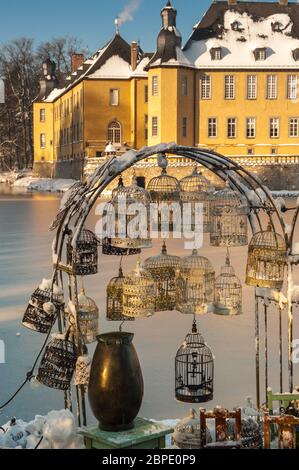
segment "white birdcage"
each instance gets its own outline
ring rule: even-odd
[[[215,293],[215,271],[210,261],[206,258],[199,255],[197,250],[193,250],[193,254],[183,259],[177,274],[177,310],[186,314],[203,314],[207,312],[209,305],[213,304]]]
[[[136,269],[130,274],[126,276],[123,287],[123,315],[130,318],[146,317],[151,316],[155,313],[155,282],[150,272],[141,267],[139,260]]]
[[[211,221],[212,225],[211,229],[210,240],[211,245],[217,247],[222,246],[231,247],[243,246],[248,245],[248,214],[249,208],[247,202],[237,193],[227,185],[225,189],[215,192],[211,199]]]
[[[231,266],[229,253],[228,251],[226,259],[226,264],[221,269],[221,274],[216,278],[215,289],[215,300],[214,313],[221,315],[238,315],[242,314],[242,287],[240,279],[236,276],[234,268]]]
[[[78,318],[78,322],[81,334],[85,344],[91,344],[96,341],[98,335],[99,323],[99,310],[97,305],[95,301],[85,295],[85,291],[83,288],[78,296],[78,310],[77,314]]]

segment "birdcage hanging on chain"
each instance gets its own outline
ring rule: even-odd
[[[210,210],[210,202],[211,196],[214,191],[214,189],[208,180],[199,172],[196,167],[191,175],[187,176],[180,181],[181,191],[181,200],[183,204],[191,204],[191,230],[194,230],[198,223],[196,222],[196,218],[200,205],[202,209],[202,225],[204,233],[210,233],[211,229]]]
[[[109,210],[107,213],[108,227],[110,232],[111,246],[117,249],[126,250],[139,250],[143,248],[148,248],[152,246],[152,241],[150,237],[150,204],[151,200],[149,194],[145,189],[138,186],[134,176],[131,186],[127,187],[120,185],[114,193],[113,199],[109,205]],[[138,221],[135,219],[138,213]]]
[[[150,272],[141,267],[139,260],[136,268],[132,273],[125,277],[123,288],[123,315],[130,318],[147,317],[152,316],[155,312],[155,282]]]
[[[214,386],[214,360],[213,355],[210,349],[206,344],[201,334],[198,333],[195,320],[192,329],[192,333],[187,335],[184,342],[177,353],[175,361],[175,395],[177,400],[181,402],[192,403],[203,403],[213,400]]]
[[[79,276],[85,276],[94,275],[98,273],[98,245],[99,243],[96,236],[91,230],[83,229],[74,243],[70,236],[67,246],[67,262],[69,266],[71,266],[74,273]]]
[[[45,334],[48,334],[52,328],[58,316],[59,315],[63,315],[64,309],[64,299],[63,292],[55,283],[52,289],[52,281],[48,280],[43,280],[42,284],[38,287],[32,295],[22,321],[22,325],[27,328],[34,331]]]
[[[79,356],[76,363],[74,382],[75,386],[84,387],[86,391],[88,386],[89,382],[91,366],[91,361],[87,351],[84,352],[86,352],[83,356]]]
[[[181,258],[168,254],[166,245],[164,241],[162,252],[157,256],[150,257],[143,263],[143,267],[150,272],[155,282],[156,298],[156,311],[167,311],[174,310],[176,306],[176,274],[177,270],[180,266]]]
[[[133,321],[136,319],[123,316],[123,288],[125,279],[122,268],[120,267],[118,276],[113,278],[109,283],[107,287],[107,299],[106,303],[107,307],[107,320],[110,321],[122,322],[125,321]]]
[[[96,341],[98,335],[99,323],[99,310],[97,305],[94,300],[90,298],[85,295],[85,291],[83,288],[78,296],[78,306],[77,317],[79,329],[84,343],[87,344],[91,344]]]
[[[202,314],[206,313],[210,305],[214,303],[215,289],[215,271],[210,261],[206,258],[199,255],[196,249],[190,256],[183,258],[177,274],[177,310],[185,314]]]
[[[253,236],[249,246],[248,255],[246,279],[246,284],[251,286],[281,290],[283,286],[286,263],[287,263],[287,249],[285,240],[281,235],[275,232],[270,222],[267,229],[268,230],[260,232]]]
[[[175,211],[176,209],[180,210],[181,202],[180,193],[181,195],[181,189],[179,181],[174,177],[168,175],[167,170],[163,167],[161,175],[150,180],[147,189],[149,191],[152,202],[157,203],[158,205],[157,221],[153,221],[153,229],[157,231],[173,232],[175,223],[177,219]],[[181,218],[181,210],[180,212],[180,220]]]
[[[211,222],[210,245],[217,247],[221,246],[232,247],[243,246],[248,245],[248,218],[249,208],[247,202],[238,194],[227,185],[225,189],[215,192],[211,199],[210,206]]]
[[[40,383],[50,388],[65,391],[69,389],[71,385],[71,381],[75,370],[77,359],[76,347],[73,341],[69,341],[69,332],[65,335],[53,335],[52,339],[47,346],[42,359],[38,370],[37,379]]]
[[[242,314],[242,287],[240,279],[236,276],[234,268],[231,266],[229,252],[227,252],[226,263],[221,269],[221,274],[216,278],[215,289],[215,300],[214,313],[221,315],[238,315]]]

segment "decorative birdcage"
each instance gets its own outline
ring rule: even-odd
[[[67,248],[67,256],[68,265],[72,266],[73,271],[76,275],[81,276],[85,276],[94,275],[98,273],[98,241],[95,235],[91,230],[83,229],[79,235],[76,241],[76,245],[74,248],[70,237]]]
[[[177,310],[185,314],[203,314],[207,312],[210,304],[213,304],[215,293],[215,271],[210,261],[206,258],[199,255],[197,250],[193,250],[193,252],[190,256],[183,258],[180,268],[177,274]]]
[[[85,344],[91,344],[96,341],[96,337],[98,336],[99,320],[99,310],[97,305],[94,300],[86,296],[83,288],[78,296],[78,309],[77,313],[80,332],[83,340]]]
[[[197,322],[193,322],[192,334],[188,334],[184,342],[178,351],[176,356],[175,363],[176,393],[176,399],[181,402],[194,403],[203,403],[213,400],[214,382],[214,360],[213,355],[210,349],[206,344],[202,336],[198,333],[196,323]]]
[[[247,267],[246,284],[251,286],[274,289],[280,290],[283,287],[285,267],[287,262],[287,250],[286,243],[283,237],[274,231],[271,224],[269,223],[267,230],[260,232],[253,236],[249,246]]]
[[[215,300],[214,313],[221,315],[238,315],[242,314],[242,287],[240,279],[236,276],[234,268],[231,266],[229,253],[228,251],[226,259],[226,264],[221,269],[221,274],[216,278],[215,289]]]
[[[51,286],[52,282],[47,280],[43,280],[42,284],[38,287],[32,295],[22,321],[22,325],[27,328],[34,331],[45,334],[48,334],[52,328],[59,314],[63,314],[64,308],[64,299],[62,290],[57,285],[53,284],[53,293]]]
[[[141,253],[141,249],[134,249],[118,248],[114,246],[111,245],[111,239],[107,238],[105,238],[102,242],[102,253],[103,255],[112,256],[131,256],[138,255]]]
[[[207,427],[203,430],[201,430],[201,424],[200,420],[196,415],[196,411],[191,408],[189,416],[180,421],[175,428],[174,433],[172,437],[172,441],[174,445],[181,449],[198,449],[202,448],[202,432],[206,433],[205,434],[205,443],[212,443],[212,437],[210,432]]]
[[[161,175],[150,180],[147,189],[151,195],[152,202],[159,204],[156,224],[153,222],[153,229],[160,231],[166,230],[173,231],[176,218],[173,210],[175,205],[180,208],[181,200],[180,193],[181,195],[181,189],[179,181],[174,177],[168,175],[166,168],[163,168]]]
[[[174,310],[176,305],[176,274],[177,270],[180,266],[181,260],[179,257],[168,254],[165,242],[163,245],[162,252],[157,256],[150,257],[143,263],[143,267],[150,272],[155,282],[156,298],[156,311],[167,311]]]
[[[227,185],[225,189],[215,192],[211,199],[210,205],[211,221],[212,227],[211,225],[210,241],[211,245],[217,247],[222,246],[231,247],[243,246],[248,245],[248,214],[249,208],[247,202],[239,195]]]
[[[84,387],[86,391],[88,386],[89,382],[91,366],[91,362],[90,358],[87,353],[85,355],[78,357],[76,364],[75,373],[74,383],[76,387],[77,386]]]
[[[182,203],[186,204],[187,203],[191,204],[191,229],[194,230],[195,226],[197,205],[202,205],[203,219],[203,233],[210,233],[211,229],[210,210],[210,202],[211,196],[214,191],[214,189],[208,180],[195,168],[192,174],[184,178],[180,181],[181,191],[181,199]]]
[[[107,287],[107,321],[115,321],[119,322],[128,321],[134,321],[134,318],[125,317],[123,314],[123,288],[125,279],[122,268],[120,266],[118,277],[114,277],[109,283]]]
[[[151,201],[149,192],[137,185],[135,176],[130,187],[125,187],[121,181],[116,191],[114,190],[112,200],[107,211],[108,224],[110,225],[111,237],[110,243],[112,248],[119,250],[129,250],[135,254],[132,250],[139,250],[143,248],[148,248],[152,246],[152,241],[150,237],[150,203]],[[134,228],[130,225],[135,222],[137,212],[140,215],[138,223]]]
[[[77,357],[75,344],[69,340],[68,335],[53,335],[52,339],[47,346],[38,370],[37,379],[40,383],[50,388],[67,391],[70,387],[72,378],[76,367]]]
[[[141,267],[140,261],[138,262],[135,270],[125,278],[123,288],[123,316],[134,318],[143,317],[148,317],[153,315],[155,311],[155,282],[150,272]]]

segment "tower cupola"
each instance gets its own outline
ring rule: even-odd
[[[162,25],[164,29],[166,29],[170,27],[176,27],[176,23],[177,11],[172,6],[170,0],[168,0],[166,6],[162,9],[161,13],[162,19]]]

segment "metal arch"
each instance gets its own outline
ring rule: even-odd
[[[277,208],[270,191],[260,183],[259,179],[230,159],[210,150],[179,146],[172,143],[151,147],[146,147],[137,152],[129,151],[120,158],[112,157],[100,167],[95,172],[85,183],[79,198],[74,195],[64,213],[57,230],[53,245],[53,252],[56,256],[55,267],[53,277],[53,286],[58,273],[66,237],[70,233],[69,229],[72,221],[72,240],[74,244],[82,230],[87,218],[99,197],[108,186],[121,174],[143,160],[161,153],[167,155],[174,155],[189,159],[205,167],[224,181],[228,181],[231,187],[247,200],[250,209],[249,220],[253,234],[260,230],[262,226],[259,214],[260,210],[267,214],[272,225],[274,228],[273,214],[275,214],[280,226],[281,231],[288,244],[289,240],[282,217]],[[259,363],[259,344],[258,311],[256,317],[256,355],[256,368],[257,396],[259,401],[260,386]],[[72,275],[72,283],[69,278],[69,291],[72,302],[78,307],[77,276]],[[248,190],[253,192],[255,196],[255,202],[248,196]],[[84,415],[84,395],[83,393],[82,407]],[[255,219],[257,220],[259,229],[255,226]]]

